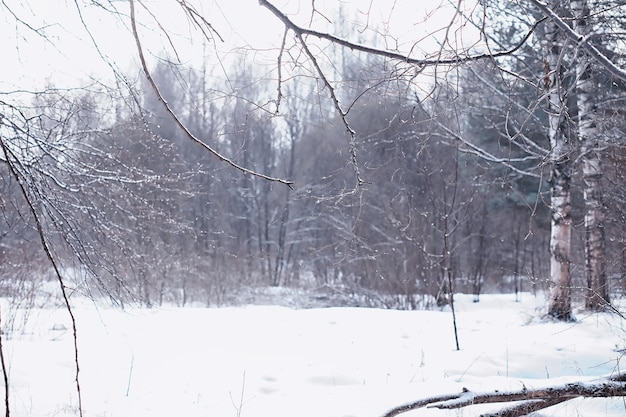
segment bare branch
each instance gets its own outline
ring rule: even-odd
[[[515,166],[512,162],[525,162],[531,159],[537,159],[533,156],[529,156],[517,159],[509,158],[500,158],[490,153],[469,141],[460,134],[453,131],[442,123],[441,122],[437,122],[440,128],[457,141],[461,142],[464,146],[460,151],[474,154],[487,161],[501,164],[506,167],[521,175],[539,178],[542,175],[524,170],[523,170]]]
[[[301,36],[308,35],[323,39],[350,49],[370,54],[404,62],[421,67],[435,65],[452,65],[485,59],[491,59],[504,56],[511,55],[523,46],[531,36],[535,29],[545,18],[539,20],[532,25],[529,30],[516,45],[509,49],[501,51],[464,56],[457,55],[453,58],[447,59],[442,58],[430,59],[416,59],[404,54],[389,51],[370,47],[348,41],[330,34],[307,29],[297,25],[275,6],[270,3],[266,0],[258,0],[261,6],[266,8],[285,24],[285,26]]]
[[[210,41],[214,39],[206,32],[205,27],[210,31],[222,42],[224,42],[224,40],[211,23],[207,21],[205,17],[200,13],[192,6],[188,4],[186,0],[177,0],[180,5],[194,23],[202,32],[205,38]]]
[[[283,56],[285,49],[286,40],[288,32],[288,29],[285,29],[282,40],[280,50],[277,61],[278,61],[277,71],[278,71],[277,89],[276,110],[277,115],[280,111],[280,104],[283,98],[282,89],[282,62]]]
[[[209,145],[205,143],[193,134],[174,112],[162,95],[148,68],[138,32],[135,15],[134,0],[130,0],[130,10],[131,26],[142,68],[145,75],[157,98],[178,127],[182,130],[186,137],[196,143],[223,162],[246,174],[258,177],[272,182],[276,182],[284,184],[293,189],[293,181],[268,176],[251,170],[236,163],[232,160],[223,155]]]
[[[534,400],[524,401],[507,408],[505,408],[494,413],[483,414],[481,417],[521,417],[529,414],[569,400],[565,398],[554,398],[556,399],[544,400]]]
[[[46,35],[45,36],[44,29],[47,27],[37,28],[33,26],[20,17],[13,11],[11,7],[8,6],[4,0],[0,3],[2,4],[3,8],[7,10],[13,17],[15,21],[23,25],[30,30],[48,42],[52,43]]]
[[[142,1],[137,1],[143,8],[153,19],[156,24],[167,40],[172,50],[176,56],[177,62],[180,64],[181,60],[179,56],[178,51],[175,46],[168,31],[163,27],[160,21],[152,12]]]
[[[332,85],[321,68],[315,56],[312,52],[303,38],[302,34],[295,32],[296,36],[300,42],[305,52],[313,64],[317,73],[322,80],[325,86],[329,89],[329,93],[335,108],[339,114],[343,124],[350,135],[349,145],[350,159],[357,181],[357,187],[366,183],[361,177],[356,150],[356,133],[347,120],[347,112],[344,111]]]
[[[305,53],[309,58],[320,78],[328,89],[335,108],[339,113],[343,123],[350,135],[350,148],[351,160],[359,185],[364,184],[359,171],[356,153],[356,133],[348,123],[346,118],[348,111],[343,110],[333,87],[319,65],[315,55],[310,50],[304,38],[306,36],[313,36],[353,50],[376,56],[380,56],[408,63],[422,68],[432,65],[448,65],[457,64],[489,58],[490,59],[512,54],[525,44],[539,23],[546,18],[539,20],[532,25],[520,42],[510,49],[496,52],[466,56],[457,56],[451,59],[416,59],[407,55],[369,47],[351,42],[333,35],[312,30],[297,25],[285,14],[266,0],[259,0],[259,4],[266,8],[284,23],[286,30],[292,30],[300,42]],[[462,140],[470,151],[478,154],[493,162],[499,162],[510,165],[510,168],[517,172],[526,175],[537,176],[539,175],[520,170],[506,161],[489,154]],[[440,50],[438,56],[442,55],[444,50]]]

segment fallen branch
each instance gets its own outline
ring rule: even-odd
[[[615,376],[603,378],[589,382],[577,382],[544,388],[533,389],[523,388],[516,391],[501,391],[497,390],[481,393],[474,393],[465,388],[461,393],[436,396],[401,405],[385,413],[383,417],[393,417],[405,412],[421,408],[456,409],[478,404],[503,403],[515,403],[495,413],[485,414],[481,417],[519,417],[578,397],[591,398],[616,397],[626,395],[626,374],[620,374]]]

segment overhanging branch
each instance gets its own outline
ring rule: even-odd
[[[333,43],[353,50],[404,62],[421,67],[437,65],[452,65],[485,59],[490,59],[510,55],[520,49],[528,40],[535,29],[545,18],[539,20],[532,25],[528,31],[516,45],[509,49],[495,52],[484,53],[464,56],[458,55],[453,58],[417,59],[404,54],[370,47],[348,41],[330,34],[309,29],[300,26],[295,23],[285,14],[267,0],[259,0],[259,4],[267,9],[285,24],[287,28],[293,31],[300,36],[308,35],[329,41]]]
[[[146,62],[143,50],[137,28],[135,13],[134,0],[130,0],[130,15],[132,31],[135,41],[142,69],[148,81],[158,100],[163,106],[175,123],[182,131],[187,138],[196,143],[223,162],[246,174],[258,177],[268,181],[281,183],[286,185],[290,188],[293,188],[293,181],[283,179],[269,176],[249,169],[236,163],[231,159],[226,157],[194,135],[174,112],[162,95],[156,83],[153,78]]]

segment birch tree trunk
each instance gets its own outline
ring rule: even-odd
[[[602,177],[602,168],[599,147],[600,138],[596,121],[597,119],[596,105],[594,101],[594,86],[591,61],[588,55],[582,50],[578,52],[576,68],[577,76],[576,92],[577,96],[578,118],[578,134],[580,143],[584,193],[585,251],[585,270],[588,290],[586,294],[585,303],[586,308],[592,310],[601,310],[609,301],[607,281],[605,270],[605,242],[603,196],[601,183]],[[587,0],[572,0],[571,7],[574,18],[574,28],[581,36],[585,37],[590,34],[591,28],[589,22],[590,12]]]
[[[547,20],[545,24],[545,37],[543,41],[545,74],[544,81],[547,97],[548,131],[551,149],[549,160],[551,167],[550,183],[551,191],[551,225],[550,248],[550,291],[548,311],[548,315],[559,320],[572,320],[571,307],[571,284],[570,265],[571,243],[571,204],[570,189],[573,166],[572,145],[567,123],[566,88],[563,84],[561,61],[564,50],[565,38],[554,20]],[[560,1],[556,0],[550,0],[550,7],[554,10],[558,10]]]

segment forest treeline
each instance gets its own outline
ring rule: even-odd
[[[7,291],[49,271],[23,189],[34,198],[64,271],[72,271],[76,291],[100,291],[117,299],[137,299],[151,306],[162,302],[216,304],[230,303],[243,288],[268,286],[327,287],[357,294],[372,305],[414,309],[446,304],[449,291],[473,293],[547,290],[550,276],[550,140],[547,131],[549,113],[541,98],[546,81],[545,63],[537,43],[530,42],[504,64],[489,59],[443,68],[435,78],[407,71],[380,57],[344,52],[337,72],[342,73],[342,101],[351,103],[345,119],[357,135],[351,136],[319,79],[302,75],[278,92],[268,90],[257,70],[242,64],[229,78],[227,88],[208,71],[160,62],[151,73],[164,99],[193,135],[239,165],[267,175],[293,181],[292,187],[246,174],[213,157],[180,130],[144,78],[138,81],[131,95],[108,95],[108,101],[87,89],[69,93],[53,87],[31,95],[23,125],[11,124],[13,144],[3,150],[21,161],[17,166],[0,165],[3,191],[0,271]],[[606,250],[606,273],[612,294],[620,294],[626,285],[626,208],[624,82],[599,69],[594,75],[598,141],[603,169],[601,184]],[[573,145],[566,156],[571,162],[573,249],[570,261],[574,289],[585,292],[583,148]],[[576,143],[579,97],[570,94],[566,123]],[[576,58],[573,54],[564,60],[563,82],[574,89]],[[512,33],[502,29],[497,33],[503,43]],[[17,177],[11,169],[29,170],[27,175]]]

